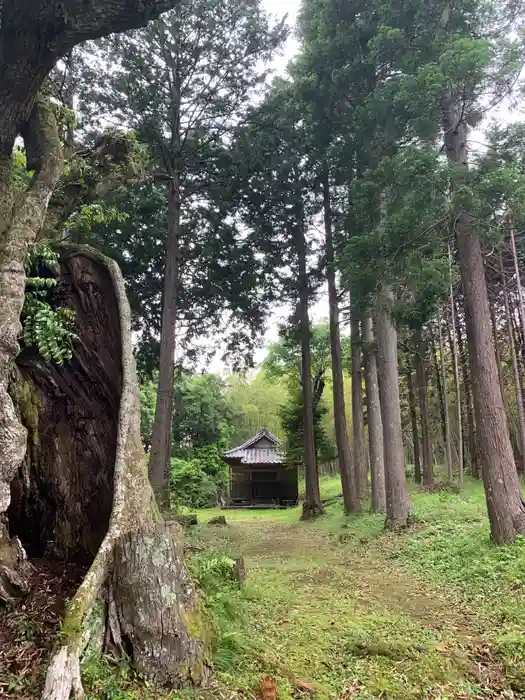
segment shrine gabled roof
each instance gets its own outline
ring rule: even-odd
[[[224,453],[224,457],[227,461],[231,460],[240,461],[241,464],[277,464],[282,463],[283,459],[279,449],[280,445],[278,438],[269,431],[263,428],[254,436],[244,443]],[[256,444],[265,439],[272,443],[272,447],[258,448]]]

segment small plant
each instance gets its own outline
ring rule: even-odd
[[[55,308],[51,303],[51,293],[57,287],[56,270],[59,259],[58,254],[45,244],[36,244],[29,253],[26,262],[26,290],[25,299],[22,315],[22,338],[25,347],[34,347],[45,360],[60,365],[72,358],[73,350],[73,344],[78,338],[74,331],[75,319],[75,311],[67,308]]]

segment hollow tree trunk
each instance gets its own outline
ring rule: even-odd
[[[383,433],[379,392],[376,351],[373,330],[373,320],[369,317],[363,321],[364,367],[367,407],[369,447],[371,474],[372,505],[372,512],[383,512],[386,507],[384,464]]]
[[[352,454],[349,443],[347,425],[341,350],[339,305],[336,280],[329,181],[327,172],[324,179],[323,195],[327,276],[329,298],[329,315],[332,370],[334,419],[335,433],[345,512],[356,512],[361,508],[355,483],[352,460]]]
[[[294,233],[294,243],[298,261],[299,311],[299,332],[301,340],[301,356],[302,360],[301,375],[303,406],[303,429],[304,451],[305,485],[305,499],[303,504],[302,519],[316,518],[324,512],[320,498],[319,475],[318,476],[315,443],[311,351],[311,333],[309,315],[309,286],[307,270],[307,253],[305,235],[302,226],[298,225]]]
[[[472,220],[464,213],[459,213],[455,220],[459,263],[465,301],[468,346],[473,380],[473,393],[477,427],[482,459],[482,472],[493,541],[497,544],[513,541],[517,535],[525,532],[525,505],[522,498],[519,480],[515,467],[513,454],[498,375],[493,338],[491,333],[490,312],[480,239],[473,229]],[[453,192],[464,185],[469,173],[467,141],[467,127],[462,109],[462,101],[449,93],[444,100],[443,121],[444,137],[448,160],[454,169]]]
[[[35,387],[38,409],[39,449],[32,459],[29,490],[19,489],[13,512],[25,514],[32,526],[40,526],[53,541],[55,556],[80,558],[92,565],[66,610],[59,644],[49,666],[43,696],[43,700],[67,700],[73,692],[79,698],[81,686],[79,664],[85,641],[85,632],[94,614],[105,616],[100,610],[105,590],[110,590],[107,612],[113,645],[124,639],[129,646],[126,650],[144,676],[155,682],[169,681],[177,686],[204,683],[209,672],[203,642],[191,638],[186,621],[198,615],[197,598],[182,559],[182,533],[176,526],[165,528],[158,525],[159,517],[148,478],[145,454],[141,444],[139,392],[131,341],[131,321],[123,279],[117,264],[89,248],[70,248],[64,252],[61,263],[63,300],[75,310],[81,340],[70,363],[55,368],[32,356],[21,356],[21,370]],[[28,520],[12,518],[15,528],[27,527]],[[119,577],[117,573],[127,571],[136,585]],[[30,507],[36,502],[43,504],[41,508]],[[29,545],[39,546],[36,539]]]
[[[384,444],[387,527],[393,529],[405,527],[408,523],[411,507],[410,499],[406,483],[402,437],[402,427],[400,403],[397,346],[397,333],[390,316],[393,300],[393,293],[384,285],[378,298],[376,322],[378,353],[378,368]]]
[[[352,416],[354,467],[357,490],[360,500],[366,499],[368,492],[368,478],[367,457],[365,443],[363,407],[363,396],[362,377],[360,324],[356,314],[356,310],[352,307],[351,330],[351,364],[352,386]]]
[[[414,464],[415,480],[416,483],[421,484],[422,478],[420,452],[420,447],[416,401],[416,394],[412,369],[412,368],[409,364],[406,369],[406,374],[408,389],[409,412],[410,416],[413,441]]]
[[[422,484],[428,486],[434,484],[434,477],[432,447],[430,433],[429,411],[428,404],[428,377],[426,367],[426,346],[421,331],[416,333],[416,351],[415,358],[417,389],[417,393],[419,406],[421,427],[422,458]]]
[[[180,232],[180,194],[179,177],[178,172],[170,181],[168,187],[168,230],[163,295],[159,369],[159,378],[157,392],[155,416],[153,425],[149,475],[158,502],[161,507],[169,507],[169,485],[174,387],[175,351],[178,298],[179,256]]]

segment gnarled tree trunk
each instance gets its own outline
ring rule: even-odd
[[[80,697],[80,662],[91,617],[103,613],[113,645],[126,651],[146,678],[175,686],[204,683],[209,673],[203,643],[189,635],[188,620],[198,617],[198,600],[182,558],[182,535],[178,526],[162,527],[148,479],[145,454],[141,444],[138,384],[131,344],[130,314],[121,273],[116,263],[87,248],[65,250],[62,258],[60,302],[75,309],[80,338],[71,362],[61,367],[53,367],[26,351],[20,359],[20,370],[31,385],[38,418],[36,425],[31,426],[28,462],[15,479],[9,525],[34,554],[78,559],[91,566],[68,607],[62,626],[61,643],[50,663],[43,696],[44,700],[67,700],[73,692]]]

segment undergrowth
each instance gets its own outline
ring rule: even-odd
[[[223,528],[203,524],[188,531],[189,566],[200,587],[212,634],[214,665],[214,685],[207,697],[225,699],[258,697],[259,682],[266,674],[276,678],[280,700],[314,696],[319,700],[469,700],[522,697],[525,689],[525,539],[521,538],[512,546],[496,548],[491,545],[482,484],[468,481],[460,495],[446,490],[423,494],[413,487],[414,525],[399,534],[384,532],[384,516],[367,513],[345,518],[340,503],[328,506],[326,516],[309,523],[299,522],[300,510],[272,511],[222,511],[230,524]],[[154,694],[152,689],[139,684],[125,671],[102,659],[103,668],[87,683],[98,690],[89,697],[105,700],[169,700],[200,697],[197,692]],[[241,586],[234,577],[234,559],[241,554],[246,556],[247,582]],[[333,498],[339,490],[338,479],[324,479],[323,498]],[[215,514],[215,510],[199,511],[200,523]]]

